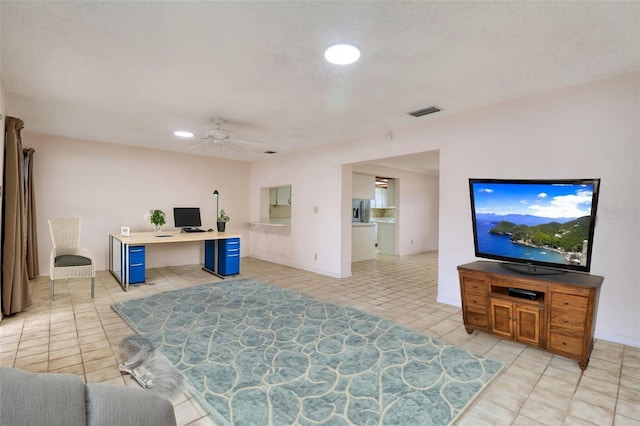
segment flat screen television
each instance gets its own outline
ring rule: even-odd
[[[174,207],[174,223],[176,228],[189,229],[196,228],[201,226],[201,220],[200,209],[197,207]]]
[[[535,274],[556,273],[568,270],[586,272],[590,270],[600,179],[511,180],[503,179],[469,179],[469,184],[475,255],[479,257],[501,261],[503,265],[522,272]]]

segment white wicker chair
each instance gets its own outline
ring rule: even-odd
[[[54,290],[55,280],[59,279],[80,278],[91,278],[91,298],[94,299],[95,279],[95,261],[93,253],[88,249],[79,247],[80,233],[80,218],[58,218],[56,219],[49,219],[49,226],[53,244],[50,257],[50,297],[52,302],[54,299]]]

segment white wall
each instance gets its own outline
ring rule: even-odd
[[[300,268],[332,276],[340,276],[340,270],[335,265],[339,263],[342,254],[340,246],[335,243],[341,240],[342,225],[340,216],[342,211],[339,200],[341,195],[341,163],[336,159],[332,149],[325,150],[321,148],[311,154],[301,153],[265,161],[252,163],[250,183],[250,216],[252,221],[257,221],[260,217],[260,188],[287,185],[292,186],[291,227],[275,227],[252,225],[249,234],[251,245],[249,253],[250,256]],[[347,215],[348,222],[351,227],[351,216]],[[350,243],[347,249],[350,257],[351,247]],[[350,188],[349,190],[349,207],[351,205]],[[349,185],[351,185],[351,177],[349,173]],[[317,214],[313,208],[317,206]]]
[[[4,87],[0,78],[0,115],[2,116],[2,120],[0,122],[2,130],[0,133],[0,176],[4,176],[4,146],[5,134],[6,112],[6,96]],[[2,230],[0,226],[0,237]],[[0,181],[0,185],[2,185],[2,181]]]
[[[0,186],[2,186],[0,197],[0,209],[2,209],[4,192],[4,178],[3,180],[4,172],[4,147],[6,115],[6,96],[4,86],[0,75],[0,113],[2,116],[2,120],[0,120],[0,125],[1,129],[0,134]],[[0,244],[0,277],[2,274],[3,244]],[[2,221],[0,221],[0,243],[2,240],[3,232],[3,228],[1,225]],[[2,287],[0,283],[0,304],[1,306],[2,298],[1,292]],[[0,322],[4,315],[0,309]]]
[[[47,220],[54,217],[79,216],[82,222],[81,244],[92,249],[96,257],[97,270],[108,270],[108,234],[120,231],[120,226],[130,226],[132,232],[149,231],[154,229],[142,216],[151,209],[159,208],[167,213],[167,223],[162,229],[173,230],[173,207],[201,207],[203,229],[216,228],[216,204],[212,192],[217,189],[220,194],[220,208],[225,210],[232,219],[227,225],[227,232],[242,234],[241,247],[242,256],[248,251],[248,183],[249,167],[248,163],[118,145],[68,139],[23,132],[23,146],[34,148],[34,179],[36,198],[40,274],[47,275],[49,270],[49,252],[52,247]],[[153,245],[148,247],[147,266],[152,267],[203,263],[202,243]]]
[[[439,302],[461,305],[456,266],[474,260],[468,189],[468,177],[520,178],[553,178],[598,177],[602,179],[599,213],[594,242],[592,273],[605,276],[600,300],[596,337],[640,347],[640,315],[636,305],[640,297],[640,263],[637,259],[640,248],[639,160],[640,72],[618,77],[530,97],[459,114],[425,117],[412,127],[393,129],[394,141],[390,144],[382,134],[357,139],[263,162],[252,164],[250,184],[251,198],[251,215],[257,216],[259,211],[255,201],[260,187],[292,183],[296,193],[290,234],[274,236],[250,231],[250,241],[260,240],[260,245],[252,245],[250,254],[277,261],[267,249],[275,246],[287,264],[336,276],[350,275],[350,263],[344,261],[351,246],[350,223],[342,212],[350,200],[349,191],[351,168],[340,165],[440,149],[439,206]],[[313,216],[313,205],[320,205],[320,213]],[[313,260],[313,252],[318,252],[318,261]]]

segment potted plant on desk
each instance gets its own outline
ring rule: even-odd
[[[155,227],[156,232],[161,232],[161,228],[166,222],[166,214],[161,210],[157,209],[153,209],[149,211],[149,219],[150,223],[154,225]]]
[[[230,221],[230,217],[226,214],[224,210],[220,210],[217,220],[217,231],[220,232],[225,232],[226,224],[226,222]]]

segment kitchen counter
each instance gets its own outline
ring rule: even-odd
[[[260,221],[256,222],[250,222],[250,225],[271,226],[290,226],[291,224],[291,218],[261,218]]]
[[[377,238],[378,248],[381,253],[395,255],[395,222],[377,222]]]
[[[352,222],[352,262],[356,262],[375,258],[375,223]]]
[[[392,224],[396,222],[394,218],[371,218],[372,222],[377,223],[392,223]]]

